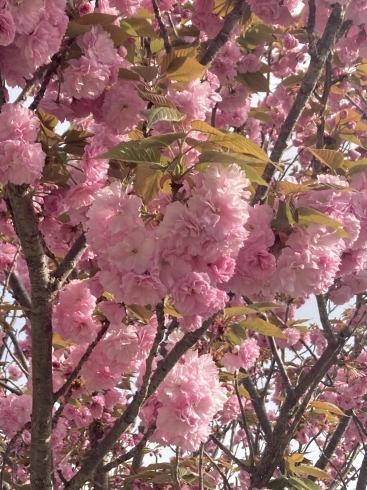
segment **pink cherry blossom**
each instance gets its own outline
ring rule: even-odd
[[[0,14],[0,45],[4,46],[8,46],[10,44],[14,41],[16,29],[13,18],[10,11],[4,10]]]
[[[32,184],[41,177],[42,170],[44,165],[45,156],[39,143],[29,143],[21,140],[17,141],[10,140],[0,141],[0,181],[4,183],[11,182],[18,185],[25,184]]]
[[[0,140],[16,140],[20,139],[29,142],[33,142],[36,140],[40,125],[39,119],[28,109],[18,104],[4,104],[1,109],[0,118]]]
[[[102,64],[99,64],[92,60],[82,55],[78,60],[70,60],[68,68],[64,72],[64,89],[67,94],[78,99],[82,98],[91,99],[97,98],[103,91],[107,84],[110,75],[110,71],[108,67]]]

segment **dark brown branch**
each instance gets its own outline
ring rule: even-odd
[[[302,416],[304,403],[307,405],[308,401],[317,385],[323,378],[328,371],[335,363],[338,354],[340,353],[345,342],[343,333],[339,338],[339,343],[336,345],[329,344],[319,359],[310,370],[303,377],[298,385],[292,392],[288,393],[286,398],[280,409],[278,419],[273,431],[271,440],[266,445],[260,465],[253,476],[252,481],[253,487],[259,488],[266,487],[276,468],[282,460],[284,452],[290,441],[300,418]],[[304,396],[303,403],[298,407],[299,400]],[[290,429],[289,424],[293,417],[295,419]],[[308,393],[304,398],[306,391]]]
[[[320,99],[320,103],[322,106],[319,114],[320,122],[317,126],[317,138],[316,149],[323,149],[324,147],[325,120],[324,112],[326,109],[330,91],[332,84],[332,54],[330,53],[326,61],[325,66],[324,86],[322,95]],[[314,179],[320,173],[321,169],[321,165],[319,161],[314,156],[313,161],[313,173]]]
[[[31,79],[27,80],[25,85],[22,91],[15,101],[16,103],[21,104],[26,101],[27,97],[28,97],[32,90],[38,83],[42,79],[43,79],[52,63],[51,61],[49,64],[40,66],[36,71]]]
[[[325,469],[330,459],[333,455],[336,449],[343,437],[347,429],[350,424],[352,415],[352,410],[347,410],[345,414],[341,419],[330,440],[327,445],[322,454],[314,466],[323,470]]]
[[[0,386],[14,394],[18,395],[19,396],[23,394],[23,392],[18,389],[19,388],[13,387],[12,387],[8,385],[2,381],[0,379]]]
[[[61,263],[53,273],[52,278],[54,281],[54,285],[55,291],[62,287],[64,283],[75,268],[88,246],[86,241],[86,237],[84,231],[77,239],[72,246],[66,255]]]
[[[317,50],[316,45],[315,33],[316,17],[316,9],[315,0],[309,0],[308,4],[309,6],[309,14],[308,18],[307,29],[309,44],[309,50],[310,54],[316,54]]]
[[[250,456],[251,467],[255,468],[254,457],[254,446],[252,437],[249,430],[243,405],[240,394],[238,388],[238,382],[236,377],[235,382],[235,389],[237,398],[240,408],[242,419],[243,424],[245,431],[248,443]]]
[[[88,347],[83,355],[79,361],[77,365],[64,384],[58,391],[53,394],[55,403],[59,398],[65,394],[72,384],[77,377],[82,367],[89,358],[93,351],[104,335],[109,327],[109,322],[105,322],[102,327],[99,331],[95,339]]]
[[[49,289],[49,278],[47,258],[44,251],[42,238],[38,229],[38,221],[33,206],[33,201],[30,187],[26,185],[18,186],[9,183],[7,187],[14,225],[17,234],[27,263],[31,285],[31,301],[32,305],[31,316],[32,350],[32,381],[33,399],[31,433],[31,459],[30,468],[32,489],[37,490],[51,490],[52,486],[51,474],[52,470],[52,457],[50,443],[52,431],[53,390],[52,385],[52,326],[51,293]]]
[[[19,304],[19,305],[24,307],[29,310],[29,317],[32,304],[31,306],[31,301],[29,296],[22,282],[17,273],[13,271],[10,275],[9,280],[9,285],[12,291],[12,295]]]
[[[280,161],[281,157],[287,146],[287,142],[290,137],[295,126],[310,97],[314,90],[323,70],[326,60],[339,37],[343,25],[344,13],[344,8],[337,3],[335,3],[331,14],[328,20],[322,37],[317,45],[317,53],[311,53],[311,58],[310,63],[294,102],[285,120],[280,129],[278,138],[270,155],[270,160],[276,163]],[[276,169],[272,163],[268,163],[263,174],[263,179],[269,183],[273,177]],[[255,204],[265,199],[268,189],[266,186],[258,186],[254,200]]]
[[[276,363],[287,393],[292,391],[293,389],[287,373],[284,365],[281,358],[280,357],[273,337],[268,337],[269,344]]]
[[[229,14],[225,17],[223,26],[215,38],[211,40],[207,49],[200,61],[201,65],[207,65],[211,63],[215,58],[221,49],[231,37],[238,23],[245,12],[249,7],[245,0],[236,0],[233,8]]]
[[[95,449],[90,452],[88,456],[84,461],[79,471],[69,482],[65,489],[70,490],[79,490],[86,481],[90,480],[96,468],[102,460],[104,456],[112,447],[117,442],[120,437],[135,420],[142,406],[157,389],[167,375],[178,361],[201,337],[209,329],[217,314],[212,317],[203,323],[202,327],[192,332],[188,332],[184,336],[167,355],[165,358],[158,362],[156,370],[146,386],[144,379],[141,389],[136,393],[120,418],[115,423],[113,427]],[[148,359],[152,356],[150,353]]]
[[[360,468],[356,488],[356,490],[366,490],[367,486],[367,452],[365,452]]]
[[[7,332],[7,334],[11,340],[15,350],[16,355],[17,353],[17,358],[19,362],[22,366],[24,374],[28,375],[29,374],[27,361],[22,350],[21,349],[15,334],[10,328]]]
[[[102,472],[108,472],[118,466],[122,463],[129,460],[135,456],[135,454],[140,453],[144,448],[151,435],[153,434],[156,428],[155,424],[148,428],[148,429],[144,434],[143,438],[141,440],[136,446],[126,453],[121,455],[113,461],[105,465],[101,469]]]
[[[251,398],[251,402],[257,417],[259,421],[260,426],[265,436],[265,440],[269,443],[272,437],[272,429],[266,410],[265,405],[263,400],[261,400],[255,387],[249,375],[241,381],[243,385],[249,393]],[[240,371],[247,375],[246,371],[241,369]]]
[[[239,459],[220,441],[212,434],[211,436],[210,434],[210,439],[219,447],[224,454],[225,454],[233,461],[243,470],[248,471],[246,472],[251,472],[251,467],[248,466]]]
[[[6,91],[5,86],[5,82],[0,75],[0,110],[2,106],[2,105],[6,103],[6,99],[5,92]]]
[[[205,451],[204,452],[205,456],[206,456],[218,472],[221,476],[223,481],[224,486],[226,490],[231,490],[231,486],[225,474],[220,468],[210,455]]]
[[[317,295],[316,297],[318,308],[321,324],[323,328],[324,334],[327,340],[330,345],[334,345],[338,342],[337,338],[334,333],[328,316],[325,297],[322,295]]]
[[[171,52],[172,48],[168,35],[167,29],[162,19],[161,13],[158,5],[157,0],[151,0],[152,2],[153,10],[157,21],[159,26],[160,32],[164,42],[164,46],[167,54]]]

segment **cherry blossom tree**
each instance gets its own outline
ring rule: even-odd
[[[367,489],[367,35],[367,0],[95,0],[2,0],[0,13],[0,281],[2,285],[0,304],[0,490],[78,490],[82,488],[148,490],[261,489],[328,490]],[[313,321],[300,318],[299,307],[312,300],[317,304],[318,316]]]

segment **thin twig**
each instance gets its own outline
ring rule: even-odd
[[[255,467],[254,454],[254,450],[252,437],[249,430],[244,409],[241,398],[238,388],[238,381],[236,376],[234,384],[238,402],[239,403],[242,419],[248,443],[249,448],[250,458],[251,467]]]
[[[204,444],[202,443],[200,444],[199,455],[199,477],[198,484],[199,490],[203,490],[203,458]]]
[[[321,323],[325,337],[330,345],[335,345],[338,341],[333,331],[333,329],[329,319],[327,310],[325,297],[322,295],[316,295],[317,304]]]
[[[161,13],[158,5],[157,0],[151,0],[152,2],[153,10],[157,21],[159,26],[160,32],[164,42],[164,46],[167,54],[171,52],[172,48],[168,35],[167,29],[162,19]]]
[[[142,448],[143,450],[149,438],[152,435],[156,428],[155,424],[151,425],[144,434],[143,437],[137,445],[129,451],[115,459],[115,460],[105,465],[101,469],[102,472],[108,472],[118,466],[122,463],[129,460],[134,457],[136,453],[141,452]]]
[[[214,39],[210,41],[206,51],[200,61],[201,65],[207,65],[211,63],[215,58],[221,49],[231,37],[239,21],[249,7],[245,0],[236,0],[233,8],[225,18],[222,28]]]
[[[205,456],[206,456],[216,469],[221,476],[223,480],[224,485],[226,488],[226,490],[231,490],[231,487],[229,482],[224,472],[220,469],[218,465],[209,454],[205,451],[204,452]]]
[[[70,387],[75,379],[76,379],[82,367],[89,358],[93,351],[104,335],[109,327],[110,323],[106,321],[102,326],[97,335],[95,339],[88,347],[83,355],[79,361],[77,365],[64,384],[58,391],[54,393],[54,399],[55,403],[61,396],[63,396]]]
[[[241,469],[246,471],[250,473],[252,469],[235,456],[228,448],[226,448],[222,442],[217,439],[214,435],[210,435],[210,438],[222,451],[225,454],[241,468]]]
[[[284,365],[282,360],[279,355],[275,341],[273,337],[268,337],[269,344],[273,355],[279,370],[282,380],[285,385],[286,393],[294,391],[292,386]]]
[[[56,290],[60,288],[64,284],[66,280],[77,265],[82,256],[86,250],[88,246],[86,241],[86,237],[84,231],[77,239],[69,250],[61,263],[53,273],[51,276],[54,281],[54,289]]]
[[[286,149],[288,140],[299,118],[315,88],[316,84],[322,73],[326,60],[339,37],[343,24],[345,10],[340,4],[335,3],[331,14],[328,20],[323,34],[317,46],[317,53],[311,53],[311,60],[294,102],[287,116],[280,129],[278,137],[270,156],[270,161],[276,163],[280,161],[282,155]],[[265,199],[268,191],[268,187],[259,185],[256,192],[253,202],[255,204]],[[266,166],[262,178],[269,184],[276,170],[273,164],[269,162]]]
[[[20,389],[16,387],[12,387],[8,385],[4,382],[0,380],[0,386],[14,394],[18,395],[19,396],[23,394],[23,392],[19,390]]]

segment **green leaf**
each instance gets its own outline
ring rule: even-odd
[[[66,184],[70,177],[70,175],[65,165],[61,163],[57,163],[51,162],[44,166],[42,174],[42,182],[54,184],[67,188],[70,187]]]
[[[120,23],[121,28],[123,29],[128,36],[128,37],[133,38],[138,38],[139,36],[135,29],[133,27],[129,22],[125,20],[121,20]]]
[[[260,174],[244,161],[245,159],[241,158],[241,155],[237,156],[237,157],[230,153],[225,153],[212,151],[208,151],[202,153],[199,158],[199,162],[201,162],[201,164],[195,166],[196,169],[200,170],[205,168],[212,163],[219,163],[225,166],[228,166],[232,164],[236,164],[241,167],[241,169],[245,171],[247,178],[252,182],[257,183],[261,185],[268,186],[267,182],[263,179]]]
[[[301,83],[304,77],[304,75],[292,75],[282,80],[281,85],[282,85],[286,87],[292,87]]]
[[[338,133],[339,136],[344,140],[348,141],[361,147],[361,148],[365,148],[363,144],[356,135],[351,133],[351,134],[342,132],[344,133]]]
[[[39,108],[36,112],[41,122],[45,127],[51,131],[53,131],[58,123],[58,120],[54,115],[46,113],[46,112]]]
[[[267,485],[267,488],[270,490],[283,490],[286,486],[288,482],[288,478],[284,476],[282,476],[278,478],[270,481]]]
[[[127,40],[133,36],[130,35],[126,32],[127,31],[116,25],[105,25],[107,26],[103,26],[105,31],[109,33],[115,47],[121,46],[122,45],[127,42]]]
[[[239,134],[227,133],[222,132],[208,124],[202,121],[198,121],[194,120],[191,124],[192,129],[209,135],[208,141],[215,143],[239,153],[245,153],[257,158],[261,162],[268,162],[270,157],[256,144],[247,138]]]
[[[224,313],[226,318],[237,317],[245,315],[252,314],[256,313],[256,310],[250,306],[239,306],[237,307],[231,307],[225,308]]]
[[[143,91],[141,89],[137,88],[137,90],[139,94],[142,98],[151,102],[157,107],[166,107],[171,108],[177,110],[176,106],[164,96],[160,95],[160,94]]]
[[[140,194],[144,204],[148,204],[154,199],[158,196],[160,189],[160,183],[163,176],[163,172],[159,169],[151,168],[150,164],[140,163],[136,168],[135,172],[136,172],[135,184]]]
[[[241,135],[232,133],[228,134],[221,133],[223,135],[210,135],[208,141],[214,142],[224,147],[232,150],[236,152],[241,153],[247,154],[255,157],[265,162],[269,161],[268,155],[256,144],[247,138]]]
[[[241,316],[245,315],[254,314],[258,312],[265,312],[270,311],[274,309],[284,308],[284,306],[277,303],[265,302],[261,302],[257,303],[254,303],[249,306],[228,307],[224,311],[226,317],[228,318]]]
[[[302,479],[295,477],[290,477],[288,480],[288,484],[293,485],[291,486],[297,490],[320,490],[320,488],[317,484],[312,481],[308,479]]]
[[[256,47],[264,41],[268,43],[272,43],[277,40],[274,36],[274,28],[270,26],[263,24],[257,24],[247,29],[244,38],[245,42],[249,45]]]
[[[143,323],[148,324],[153,315],[153,313],[150,307],[146,307],[133,304],[135,305],[127,305],[126,308],[133,313],[136,317],[137,318],[143,322]]]
[[[242,325],[237,323],[234,323],[230,325],[230,330],[234,332],[237,336],[239,339],[246,340],[248,339],[248,336],[246,330]]]
[[[153,55],[154,54],[164,49],[164,40],[162,39],[153,39],[150,44],[150,48]]]
[[[314,408],[321,409],[339,415],[344,416],[345,414],[342,410],[335,405],[331,403],[315,400],[311,402],[308,405]]]
[[[73,38],[90,31],[91,27],[92,26],[87,26],[81,25],[73,21],[69,21],[67,29],[65,35],[66,37]]]
[[[303,207],[299,207],[297,210],[298,220],[298,224],[303,224],[308,226],[309,224],[314,223],[329,226],[338,232],[339,236],[342,238],[350,238],[349,234],[345,232],[343,228],[343,224],[331,218],[320,212],[313,209]]]
[[[128,22],[134,29],[139,36],[143,37],[147,37],[151,39],[158,38],[157,34],[149,20],[143,18],[135,17],[129,17]]]
[[[84,130],[80,131],[73,129],[67,131],[64,135],[64,139],[65,143],[69,143],[73,142],[74,143],[78,141],[83,141],[87,138],[94,136],[94,133],[89,132]]]
[[[147,130],[149,130],[153,124],[161,121],[178,122],[183,120],[186,116],[186,115],[174,109],[169,108],[165,107],[160,107],[156,108],[143,110],[139,112],[144,115],[147,119]]]
[[[251,93],[268,92],[270,91],[268,79],[260,71],[252,73],[248,72],[243,74],[244,73],[238,73],[235,79],[240,83],[246,87]]]
[[[129,163],[143,163],[160,164],[160,152],[153,148],[139,148],[139,142],[122,142],[107,152],[95,158],[106,158],[110,159],[119,160]]]
[[[263,335],[268,336],[279,338],[286,339],[286,338],[282,331],[275,325],[260,318],[248,318],[240,323],[244,327],[255,331]]]
[[[157,61],[161,68],[161,73],[162,75],[166,73],[170,64],[177,58],[181,58],[194,57],[197,55],[197,47],[190,47],[184,46],[186,47],[177,47],[171,50],[171,52],[163,56],[158,58]]]
[[[208,67],[202,65],[195,59],[190,57],[186,57],[182,56],[174,59],[169,65],[167,69],[166,77],[177,82],[188,83],[193,80],[203,77]]]
[[[301,465],[296,466],[297,474],[302,474],[302,473],[318,478],[329,480],[333,480],[333,477],[332,477],[326,472],[318,468],[305,465],[301,464]]]
[[[309,149],[309,150],[315,157],[334,171],[338,168],[342,166],[344,161],[344,157],[342,153],[333,150],[327,149],[321,149],[317,150]]]
[[[149,83],[150,82],[155,79],[158,74],[158,67],[154,66],[134,66],[130,68],[132,69],[131,70],[137,73],[142,78]]]
[[[145,138],[139,140],[139,144],[140,148],[156,148],[169,147],[175,142],[180,139],[185,138],[186,134],[185,132],[177,132],[173,133],[168,133],[156,136]]]
[[[262,111],[255,109],[251,109],[248,114],[248,118],[249,117],[260,120],[260,121],[268,123],[273,124],[275,123],[273,117],[269,114],[263,111]]]
[[[140,77],[139,74],[132,71],[128,69],[124,68],[120,68],[118,74],[118,78],[124,80],[140,81]]]
[[[82,25],[97,25],[106,26],[111,24],[120,16],[118,15],[113,15],[101,13],[93,13],[82,16],[76,22],[77,24]]]
[[[362,159],[355,161],[345,161],[344,163],[345,167],[347,167],[349,175],[352,175],[356,173],[366,171],[367,169],[367,159],[365,158],[366,159]]]

